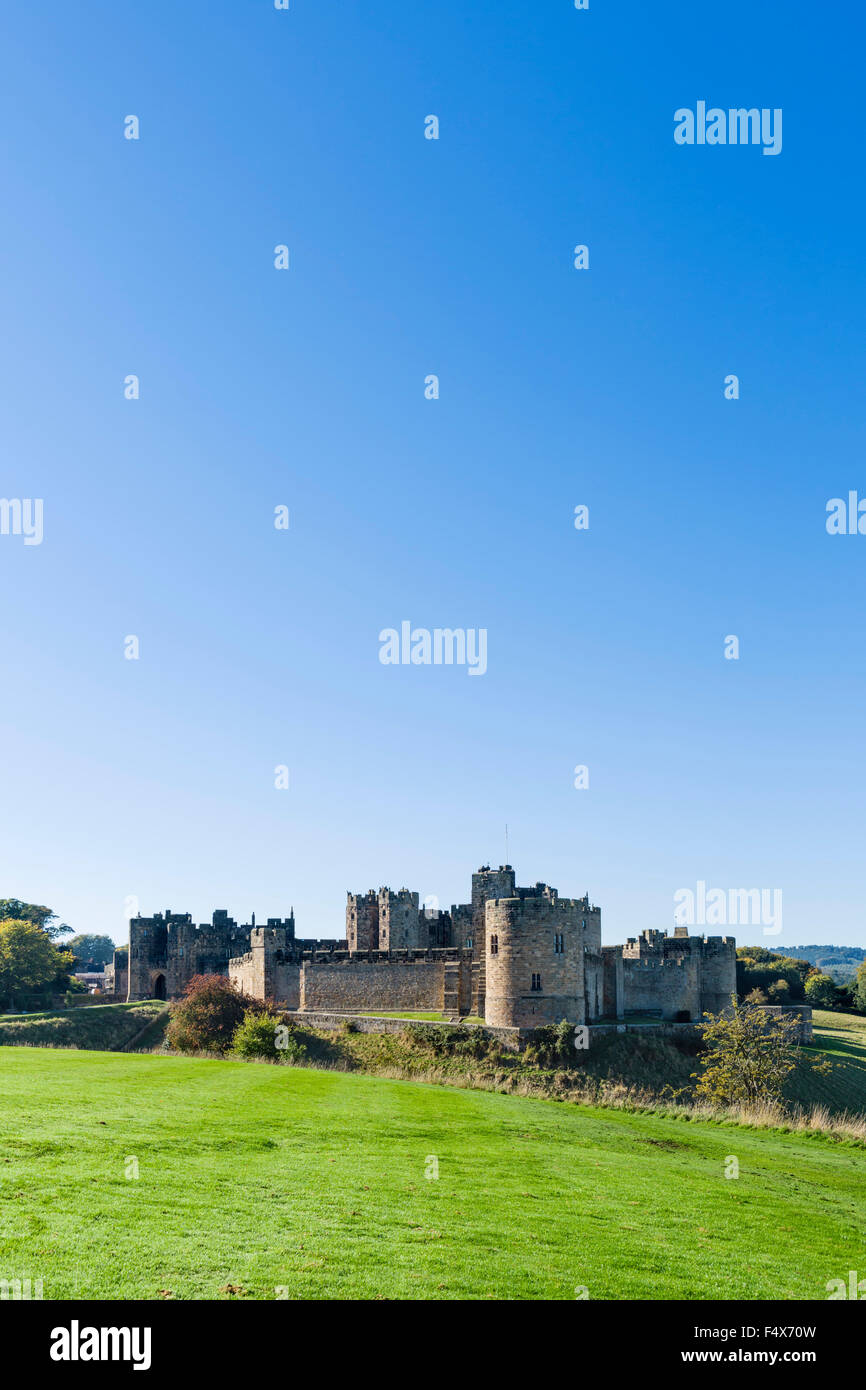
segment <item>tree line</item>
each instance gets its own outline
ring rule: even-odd
[[[30,1007],[47,1006],[54,995],[86,992],[86,985],[75,978],[74,972],[101,971],[110,960],[115,949],[110,937],[87,934],[74,935],[50,907],[9,898],[0,900],[0,1009],[10,1010],[23,1000]],[[65,936],[71,939],[61,943],[59,939]]]

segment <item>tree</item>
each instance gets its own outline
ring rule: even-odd
[[[9,1001],[15,991],[37,990],[53,981],[58,975],[68,971],[72,964],[72,956],[56,947],[41,926],[28,919],[0,920],[0,995]]]
[[[866,960],[858,967],[853,985],[853,991],[855,1006],[861,1012],[866,1013]]]
[[[64,949],[73,953],[79,969],[85,971],[91,969],[99,970],[105,965],[111,962],[115,949],[114,943],[110,937],[103,935],[79,934],[64,943]]]
[[[226,1052],[231,1045],[234,1033],[248,1012],[263,1012],[266,1006],[239,991],[227,977],[218,975],[197,975],[188,982],[183,1000],[172,1006],[170,1021],[166,1036],[169,1045],[181,1051],[205,1051]]]
[[[808,1003],[816,1008],[828,1009],[833,1007],[837,1001],[837,994],[835,982],[831,976],[816,972],[807,979],[805,987],[806,998]]]
[[[729,1014],[707,1014],[700,1025],[706,1050],[700,1059],[701,1071],[692,1075],[697,1078],[696,1093],[716,1103],[731,1105],[781,1101],[785,1081],[800,1061],[797,1041],[799,1018],[795,1015],[769,1016],[756,1005],[737,1002],[736,996],[732,996],[732,1008]],[[823,1061],[812,1065],[815,1072],[829,1071],[829,1063]]]
[[[770,951],[764,947],[746,947],[737,949],[737,985],[738,993],[742,999],[754,989],[758,988],[771,995],[775,992],[778,1001],[784,997],[799,1001],[805,998],[804,985],[807,974],[815,968],[807,961],[784,956]],[[781,981],[787,986],[788,994],[784,996],[778,987]]]
[[[745,997],[745,1002],[754,1005],[765,1005],[769,1002],[767,996],[761,989],[756,987],[749,992]]]
[[[0,921],[8,920],[27,921],[34,923],[43,929],[52,940],[71,931],[67,925],[56,921],[57,915],[52,909],[41,905],[30,904],[14,898],[0,900]]]

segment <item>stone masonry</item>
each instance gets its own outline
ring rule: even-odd
[[[222,909],[215,912],[211,923],[196,927],[188,914],[160,913],[130,920],[128,999],[179,998],[194,974],[225,974],[249,995],[294,1010],[341,1012],[436,1012],[451,1017],[478,1016],[495,1027],[527,1029],[566,1020],[577,1025],[641,1017],[684,1023],[725,1008],[736,988],[735,942],[732,938],[690,936],[686,928],[677,928],[673,937],[651,929],[619,946],[601,946],[601,910],[586,897],[562,898],[546,883],[518,887],[511,865],[483,866],[472,875],[470,903],[454,905],[449,912],[420,907],[419,894],[403,887],[347,895],[345,940],[298,940],[293,912],[286,918],[239,925]]]

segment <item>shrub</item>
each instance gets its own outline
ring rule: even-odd
[[[400,1035],[405,1043],[416,1050],[427,1051],[439,1056],[449,1055],[453,1049],[453,1045],[459,1030],[430,1024],[419,1023],[411,1028],[404,1029]]]
[[[231,1049],[234,1054],[247,1059],[262,1058],[280,1062],[288,1062],[297,1060],[305,1055],[307,1050],[298,1030],[291,1025],[286,1025],[279,1016],[269,1011],[259,1012],[249,1011],[234,1032]]]
[[[474,1027],[437,1025],[420,1023],[401,1031],[400,1037],[404,1044],[413,1050],[428,1053],[439,1058],[450,1057],[474,1059],[478,1060],[498,1054],[499,1048],[495,1040],[488,1037],[482,1029]]]
[[[533,1030],[525,1051],[526,1060],[531,1064],[547,1069],[573,1066],[576,1060],[574,1037],[574,1024],[562,1019],[559,1024],[542,1026]]]
[[[462,1034],[452,1035],[451,1044],[451,1051],[453,1055],[460,1057],[469,1057],[477,1061],[498,1054],[499,1048],[495,1040],[489,1037],[480,1028],[469,1028]]]
[[[231,1046],[235,1031],[248,1012],[259,1013],[264,1012],[264,1005],[237,990],[227,977],[216,975],[199,975],[192,978],[187,985],[184,999],[171,1007],[171,1019],[165,1036],[169,1046],[182,1051],[203,1051],[226,1052]]]

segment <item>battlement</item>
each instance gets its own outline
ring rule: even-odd
[[[708,957],[714,955],[730,956],[735,955],[736,945],[735,939],[730,937],[711,937],[685,934],[684,929],[678,928],[673,936],[656,929],[647,929],[637,938],[628,938],[622,949],[623,957],[628,960],[643,959],[656,956],[677,957],[694,954]]]
[[[515,911],[521,915],[540,916],[552,913],[596,915],[601,911],[598,907],[588,905],[588,899],[577,899],[561,898],[557,896],[555,890],[549,890],[550,895],[536,896],[532,892],[521,890],[520,896],[490,899],[487,904],[497,907],[513,906]]]
[[[261,947],[275,949],[285,949],[287,938],[286,929],[281,925],[269,925],[264,928],[253,928],[250,932],[250,949]]]

